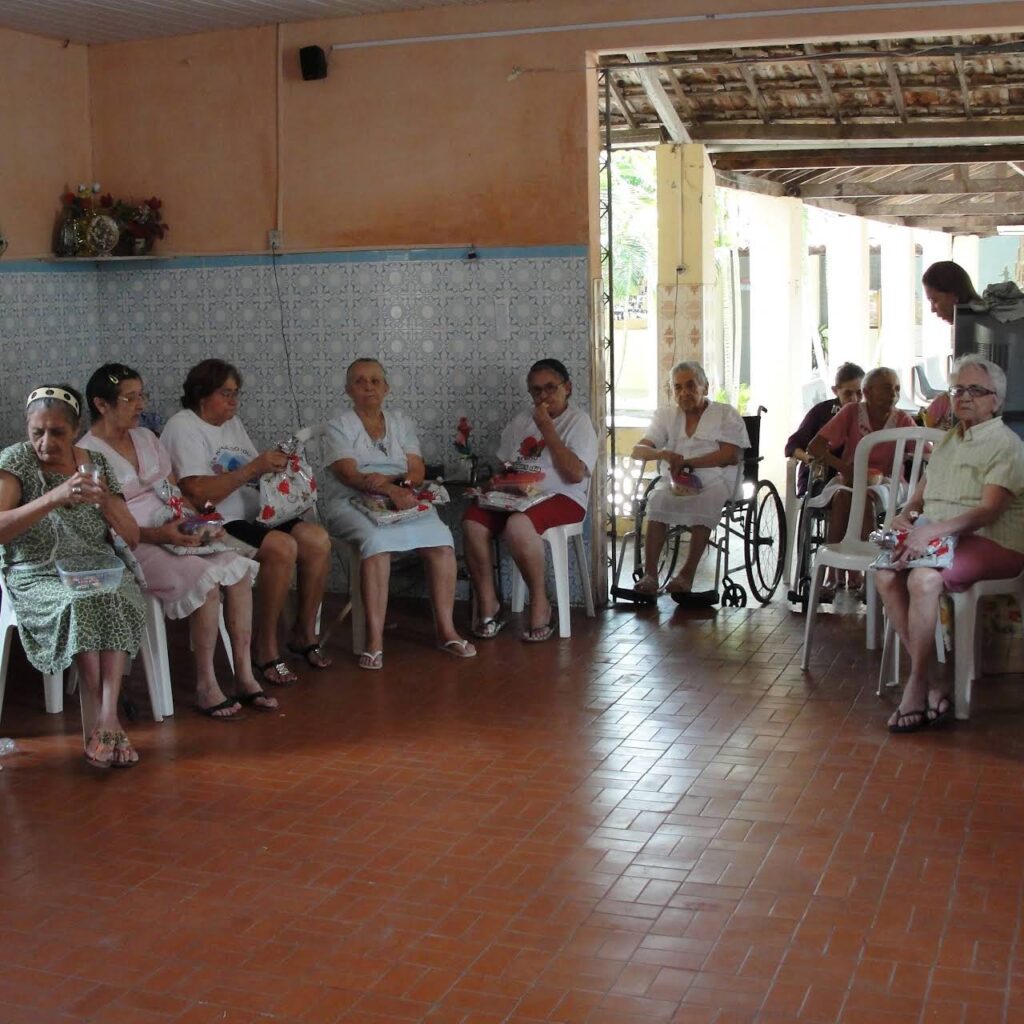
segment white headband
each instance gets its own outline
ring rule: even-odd
[[[76,416],[80,415],[80,406],[78,401],[71,393],[64,389],[51,387],[42,387],[36,389],[30,393],[26,402],[26,408],[36,400],[50,398],[56,399],[64,402],[68,404],[74,409]]]

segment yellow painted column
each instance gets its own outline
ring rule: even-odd
[[[661,145],[656,150],[658,226],[658,271],[657,308],[659,405],[669,401],[665,384],[672,365],[687,358],[705,362],[705,351],[714,351],[711,334],[713,330],[712,302],[714,293],[715,178],[713,169],[702,144]],[[716,368],[704,364],[710,378],[717,377]]]

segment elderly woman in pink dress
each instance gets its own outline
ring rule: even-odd
[[[171,470],[171,459],[154,433],[138,425],[146,397],[139,372],[118,363],[100,366],[87,383],[86,399],[94,423],[79,445],[103,455],[118,478],[130,512],[140,527],[141,541],[134,552],[144,572],[149,591],[159,598],[168,619],[189,618],[196,673],[197,711],[219,721],[234,719],[244,704],[255,710],[274,711],[279,704],[262,690],[252,672],[250,653],[252,622],[252,586],[259,564],[229,549],[211,551],[203,535],[183,533],[180,520],[170,521],[170,498],[180,499]],[[216,677],[214,666],[222,587],[226,606],[226,623],[232,647],[237,689],[231,696],[224,693]]]

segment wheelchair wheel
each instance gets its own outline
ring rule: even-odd
[[[786,556],[786,536],[785,515],[783,503],[774,485],[769,480],[760,480],[757,484],[755,492],[748,505],[744,530],[744,553],[747,575],[752,596],[761,604],[766,604],[772,597],[781,579]]]

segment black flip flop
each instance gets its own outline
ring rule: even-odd
[[[236,694],[234,700],[243,705],[259,712],[272,713],[280,710],[279,706],[272,706],[256,703],[261,698],[267,700],[272,699],[271,696],[262,690],[250,692],[240,692]]]
[[[194,710],[199,714],[217,721],[221,721],[226,722],[238,719],[238,714],[224,716],[215,714],[215,712],[232,708],[238,702],[236,698],[228,697],[216,705],[205,707],[197,704],[193,706]]]
[[[919,709],[913,709],[906,712],[897,712],[896,722],[888,725],[889,733],[901,734],[919,731],[929,725],[927,718],[927,706]],[[919,715],[919,721],[904,724],[904,719],[910,718]]]
[[[952,701],[948,695],[943,695],[936,705],[927,705],[925,711],[925,717],[929,727],[939,727],[949,723],[953,716],[954,710],[954,706]],[[943,708],[943,702],[946,702]]]
[[[310,666],[316,669],[323,670],[332,666],[329,664],[320,664],[313,660],[311,656],[315,653],[323,662],[327,662],[328,660],[322,651],[319,643],[315,643],[307,645],[301,647],[288,643],[287,650],[291,653],[303,657]]]
[[[254,664],[255,669],[259,672],[264,681],[269,684],[280,687],[289,687],[297,684],[299,679],[288,667],[284,660],[279,657],[260,664]],[[280,678],[276,679],[270,678],[267,673],[270,668],[274,670]]]

